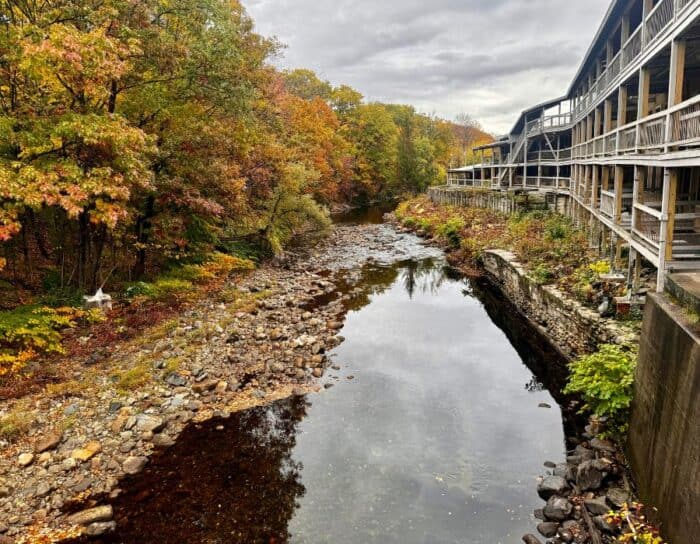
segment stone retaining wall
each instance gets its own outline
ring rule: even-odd
[[[571,360],[583,354],[593,352],[600,343],[615,343],[619,344],[636,341],[636,335],[612,320],[600,317],[597,312],[583,306],[563,293],[554,286],[541,286],[528,277],[525,270],[512,253],[500,250],[490,250],[485,252],[483,259],[483,266],[489,277],[535,326],[552,341],[565,357]]]

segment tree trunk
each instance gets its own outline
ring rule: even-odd
[[[138,246],[135,263],[132,270],[132,275],[133,279],[140,279],[144,275],[146,268],[146,262],[147,256],[146,245],[149,239],[151,227],[151,220],[154,216],[155,212],[155,199],[154,195],[149,195],[146,202],[144,213],[137,218],[135,227]]]
[[[82,289],[84,289],[86,285],[86,271],[89,247],[89,226],[88,215],[86,211],[82,211],[79,216],[79,231],[78,252],[77,275],[77,286]]]

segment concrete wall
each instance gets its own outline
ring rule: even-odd
[[[647,300],[640,346],[640,356],[636,375],[635,392],[629,437],[628,452],[642,500],[659,508],[664,537],[672,544],[694,544],[700,541],[700,349],[698,343],[700,339],[679,307],[673,304],[663,295],[650,295]]]
[[[512,253],[500,250],[491,250],[484,253],[483,261],[484,267],[490,278],[536,327],[552,341],[565,357],[572,359],[580,355],[592,352],[602,343],[623,343],[636,341],[636,335],[618,324],[614,320],[601,318],[597,312],[582,305],[553,286],[541,286],[529,278],[523,268]]]

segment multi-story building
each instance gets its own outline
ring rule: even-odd
[[[480,149],[482,163],[449,171],[449,186],[479,187],[499,191],[531,191],[569,195],[567,210],[580,222],[588,221],[601,242],[611,242],[619,257],[627,247],[631,276],[638,274],[643,259],[658,270],[657,289],[663,290],[667,271],[700,270],[700,0],[614,0],[565,96],[539,105],[523,112],[509,134]]]

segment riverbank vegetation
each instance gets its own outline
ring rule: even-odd
[[[601,282],[601,277],[610,272],[609,262],[599,260],[596,254],[590,250],[587,236],[584,230],[575,226],[569,218],[560,214],[541,210],[511,214],[506,214],[486,208],[451,206],[435,204],[425,195],[401,203],[396,212],[396,217],[405,226],[435,237],[450,250],[450,260],[454,265],[471,267],[477,265],[485,249],[504,249],[513,252],[535,282],[542,285],[555,285],[587,305],[597,307],[605,297],[620,294],[617,287]]]
[[[102,286],[119,298],[144,297],[161,301],[188,290],[192,281],[180,267],[200,265],[216,252],[254,261],[277,254],[290,245],[314,240],[329,230],[329,209],[421,191],[443,178],[448,164],[461,156],[465,141],[488,138],[476,125],[457,124],[416,112],[411,106],[366,102],[360,93],[345,85],[334,86],[307,70],[279,71],[270,64],[282,48],[275,40],[258,35],[243,6],[235,1],[210,0],[184,1],[147,0],[136,3],[123,0],[41,2],[6,1],[0,13],[0,312],[0,325],[5,331],[21,324],[31,342],[4,333],[0,338],[0,358],[5,376],[58,344],[60,330],[74,325],[59,308],[81,306],[83,296]]]
[[[637,360],[636,349],[616,345],[607,344],[599,346],[598,352],[579,358],[570,365],[571,374],[564,392],[568,394],[579,394],[585,403],[584,409],[590,412],[594,417],[603,422],[608,436],[623,442],[629,426],[629,412],[633,398],[634,373]]]

